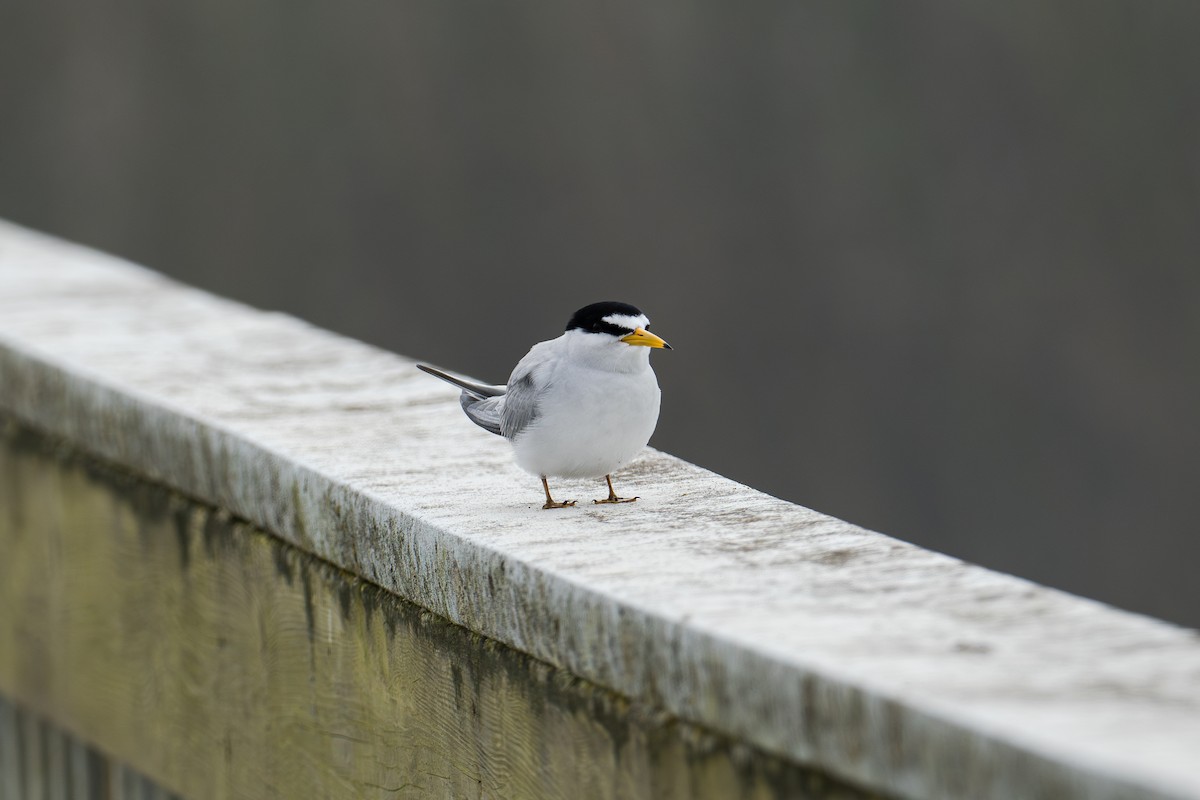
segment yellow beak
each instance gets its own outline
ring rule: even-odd
[[[642,328],[638,328],[632,333],[622,338],[621,341],[631,345],[636,345],[645,346],[653,348],[673,349],[666,341]]]

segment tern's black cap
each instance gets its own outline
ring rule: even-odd
[[[643,312],[631,304],[613,301],[604,301],[589,305],[576,311],[567,325],[566,330],[580,330],[588,332],[605,333],[619,336],[623,336],[633,332],[634,328],[615,324],[605,321],[606,317],[616,316],[635,317],[644,316]]]

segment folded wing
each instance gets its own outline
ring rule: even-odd
[[[418,368],[461,389],[460,403],[467,416],[476,424],[494,434],[502,435],[501,413],[505,402],[506,387],[478,383],[459,378],[422,364],[417,364]]]

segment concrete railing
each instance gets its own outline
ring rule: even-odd
[[[601,797],[1200,798],[1200,640],[1195,633],[956,561],[774,498],[651,450],[624,477],[644,496],[637,504],[543,512],[538,487],[512,465],[508,445],[465,422],[453,391],[419,373],[408,359],[184,287],[136,266],[9,225],[0,225],[0,730],[0,787],[10,798],[51,783],[75,797],[104,781],[99,755],[153,785],[188,797],[349,796]]]

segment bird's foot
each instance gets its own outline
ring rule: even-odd
[[[572,507],[576,505],[576,501],[571,500],[560,502],[554,501],[551,495],[546,477],[542,475],[541,480],[545,492],[546,502],[542,507],[544,510],[548,509]]]
[[[608,498],[599,500],[593,500],[594,505],[595,504],[628,503],[633,502],[640,498],[637,496],[630,498],[622,498],[611,494]]]
[[[627,503],[637,501],[639,497],[625,498],[620,497],[615,494],[615,490],[612,484],[611,475],[605,475],[605,479],[609,490],[609,494],[607,498],[602,500],[593,500],[593,504]]]

